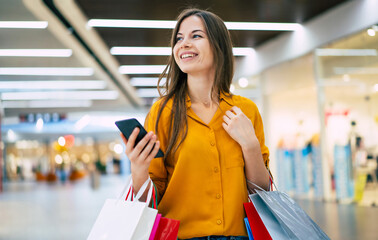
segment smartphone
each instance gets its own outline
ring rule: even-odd
[[[114,123],[128,140],[130,136],[134,129],[137,127],[140,129],[139,133],[136,139],[134,147],[147,133],[147,132],[137,119],[131,118],[133,119],[128,119],[117,121]],[[162,157],[164,157],[164,154],[160,148],[155,158]]]

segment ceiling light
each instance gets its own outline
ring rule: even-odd
[[[377,50],[375,49],[316,49],[316,55],[321,56],[377,56]]]
[[[248,84],[248,79],[243,77],[239,79],[238,82],[239,86],[243,88],[247,87],[249,83]]]
[[[234,56],[247,56],[251,55],[255,53],[255,50],[253,48],[243,47],[235,47],[234,46],[233,51]]]
[[[81,100],[113,100],[118,98],[118,91],[52,91],[50,92],[5,92],[1,94],[1,99],[4,100],[43,100],[58,99]]]
[[[88,21],[87,25],[91,27],[102,27],[125,28],[147,28],[168,29],[172,29],[176,26],[176,21],[156,20],[131,20],[109,19],[92,19]],[[297,23],[273,23],[251,22],[225,22],[226,27],[230,30],[254,30],[277,31],[294,31],[302,29],[301,25]]]
[[[113,55],[140,55],[159,56],[170,56],[172,52],[171,48],[169,47],[112,47],[109,52]],[[253,54],[255,52],[253,48],[243,47],[237,47],[232,49],[235,56],[245,56]]]
[[[65,100],[43,101],[34,101],[36,100],[30,101],[20,101],[16,100],[18,101],[2,101],[2,106],[9,109],[14,108],[70,108],[87,107],[91,107],[92,105],[92,101],[88,100]]]
[[[0,56],[19,57],[70,57],[72,54],[72,50],[70,49],[0,49]]]
[[[108,27],[129,28],[149,28],[168,29],[172,29],[176,26],[176,21],[154,20],[127,20],[107,19],[92,19],[88,21],[87,25],[91,27]]]
[[[50,67],[41,68],[37,67],[10,67],[8,68],[0,68],[0,75],[24,75],[57,76],[89,76],[93,75],[94,72],[92,68],[66,68],[62,67],[58,68]]]
[[[131,85],[135,87],[156,87],[158,83],[158,79],[160,78],[154,77],[134,77],[130,79],[130,81]],[[166,81],[166,78],[163,78],[160,83],[160,86],[164,85]]]
[[[48,24],[48,22],[46,21],[0,21],[0,28],[24,28],[39,29],[43,29],[47,28]]]
[[[166,65],[123,65],[119,67],[119,72],[122,74],[161,74],[164,70],[166,67]]]
[[[374,29],[368,29],[367,32],[368,35],[373,37],[373,36],[377,35],[376,34]]]
[[[377,92],[378,92],[378,84],[375,84],[374,87],[374,91]]]
[[[172,51],[170,47],[111,47],[110,51],[112,55],[152,55],[167,56],[171,55]]]
[[[251,30],[272,31],[293,31],[300,30],[302,29],[302,25],[297,23],[274,23],[254,22],[225,22],[226,27],[230,30]]]
[[[160,96],[158,90],[155,88],[146,88],[144,89],[137,89],[137,95],[140,97],[145,97],[143,98],[150,97],[158,97]]]
[[[16,89],[20,90],[39,89],[37,90],[57,89],[61,90],[68,89],[104,89],[106,86],[106,82],[99,80],[72,80],[62,81],[46,80],[44,81],[0,81],[0,90],[16,90]]]

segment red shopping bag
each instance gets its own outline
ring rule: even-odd
[[[252,233],[254,240],[272,240],[272,238],[264,224],[259,215],[252,202],[247,202],[249,203],[244,203],[244,208],[247,215],[248,221],[251,228]]]
[[[180,221],[163,217],[161,217],[155,236],[154,240],[177,240],[178,233]]]

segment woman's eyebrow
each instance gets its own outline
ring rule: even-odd
[[[204,31],[200,29],[196,30],[193,30],[192,33],[199,32],[203,32],[204,34]]]
[[[193,30],[191,33],[199,32],[206,33],[204,31],[200,29],[195,29],[197,30]],[[183,35],[183,33],[178,32],[177,35]]]

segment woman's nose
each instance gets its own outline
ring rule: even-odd
[[[191,46],[191,44],[190,40],[189,40],[186,38],[185,37],[182,41],[181,46],[181,48],[186,48]]]

